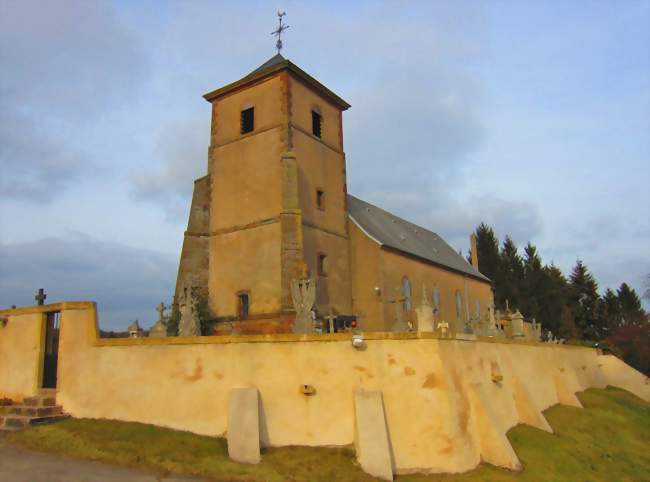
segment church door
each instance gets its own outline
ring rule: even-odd
[[[60,319],[60,312],[56,311],[46,313],[45,326],[45,341],[43,363],[43,379],[42,388],[56,388],[57,384],[58,351],[59,345]]]

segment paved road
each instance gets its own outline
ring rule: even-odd
[[[199,482],[203,479],[178,476],[164,476],[96,462],[84,461],[61,456],[27,450],[11,444],[0,433],[0,481],[5,482],[119,482],[127,481],[132,482]]]

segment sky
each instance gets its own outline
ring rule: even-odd
[[[0,307],[31,305],[36,288],[45,288],[49,301],[96,300],[102,329],[124,329],[136,318],[145,327],[156,321],[155,305],[172,297],[194,179],[206,174],[210,105],[200,96],[244,76],[274,55],[278,8],[287,12],[283,54],[353,105],[343,116],[349,192],[441,234],[453,247],[467,253],[469,235],[481,221],[492,226],[501,240],[509,234],[521,248],[531,240],[547,264],[552,262],[568,274],[578,258],[593,272],[602,291],[627,281],[642,294],[650,269],[650,1],[522,1],[330,2],[104,1],[62,0],[55,2],[0,0]]]

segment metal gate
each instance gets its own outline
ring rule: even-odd
[[[46,312],[45,329],[45,341],[43,363],[43,388],[56,388],[57,384],[57,376],[58,354],[59,343],[60,321],[60,311]]]

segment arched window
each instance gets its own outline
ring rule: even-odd
[[[438,287],[437,287],[433,289],[432,296],[433,308],[434,314],[440,315],[440,291]]]
[[[463,312],[462,308],[463,304],[462,294],[461,294],[460,290],[457,290],[455,295],[456,301],[456,312],[458,322],[463,320],[462,312]]]
[[[477,299],[475,304],[476,306],[476,317],[479,318],[480,318],[480,311],[481,313],[480,306],[480,301],[481,300]]]
[[[411,288],[409,279],[405,276],[402,280],[403,307],[404,311],[411,311]]]

